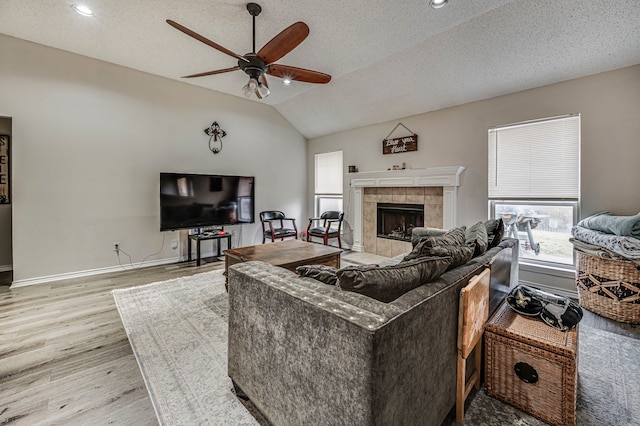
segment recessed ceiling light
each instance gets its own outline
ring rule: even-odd
[[[430,0],[430,4],[432,8],[437,9],[444,7],[448,2],[448,0]]]
[[[290,78],[284,78],[283,80],[283,84],[286,85],[290,85],[292,82]]]
[[[83,15],[84,16],[90,17],[94,16],[94,15],[93,11],[86,6],[82,5],[73,5],[73,10],[79,14]]]

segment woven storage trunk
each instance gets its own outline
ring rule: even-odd
[[[602,316],[622,322],[636,324],[640,323],[640,271],[633,262],[605,259],[580,252],[577,252],[578,258],[578,270],[576,278],[576,282],[581,306]]]
[[[485,385],[487,394],[514,406],[552,425],[575,425],[575,416],[577,392],[577,353],[578,339],[577,328],[565,332],[552,328],[539,319],[526,317],[513,312],[504,301],[486,325],[485,336]]]

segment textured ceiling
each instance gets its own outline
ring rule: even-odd
[[[428,0],[315,0],[265,0],[259,1],[264,11],[256,18],[257,49],[290,24],[303,20],[310,28],[310,35],[303,43],[276,63],[317,70],[332,75],[332,81],[324,86],[296,82],[285,87],[277,77],[268,78],[272,94],[260,102],[272,105],[306,137],[311,138],[372,124],[640,63],[640,0],[597,1],[593,0],[450,0],[446,7],[436,10],[429,7]],[[12,36],[237,96],[248,77],[241,71],[185,80],[182,75],[235,66],[236,60],[189,37],[166,24],[165,19],[172,19],[240,55],[251,51],[252,19],[246,9],[246,0],[77,0],[93,9],[95,16],[87,19],[71,11],[75,0],[0,0],[0,32]]]

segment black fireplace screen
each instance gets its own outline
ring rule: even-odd
[[[381,238],[393,239],[405,241],[410,241],[413,228],[424,226],[424,205],[417,204],[377,203],[377,236]]]

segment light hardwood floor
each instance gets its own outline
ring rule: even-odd
[[[113,289],[126,288],[217,269],[224,268],[224,262],[216,261],[195,268],[195,262],[146,268],[11,289],[7,286],[0,286],[0,425],[35,425],[39,424],[92,425],[120,424],[157,425],[155,413],[111,295]]]

